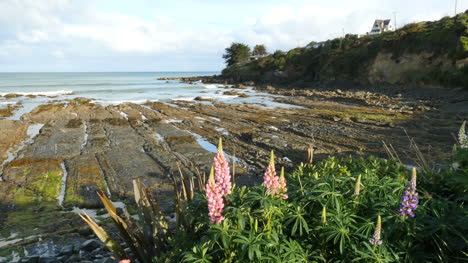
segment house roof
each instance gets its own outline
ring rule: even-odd
[[[374,23],[374,24],[377,23],[380,25],[383,24],[385,26],[389,25],[391,20],[389,19],[384,20],[378,19],[376,19]]]

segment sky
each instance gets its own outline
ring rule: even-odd
[[[224,49],[234,42],[242,42],[252,47],[256,44],[264,44],[270,52],[304,46],[313,41],[321,41],[341,36],[343,31],[347,33],[362,34],[369,31],[375,19],[392,19],[396,11],[397,28],[411,22],[436,20],[447,15],[453,16],[455,11],[455,0],[284,0],[175,0],[168,1],[154,0],[0,0],[0,72],[82,72],[133,71],[220,71],[225,65],[222,56]],[[468,0],[458,0],[457,11],[462,12],[468,9]]]

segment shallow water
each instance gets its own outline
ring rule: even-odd
[[[81,97],[92,99],[92,102],[104,105],[114,105],[127,102],[142,104],[149,102],[160,102],[171,103],[171,101],[193,101],[197,96],[226,103],[252,104],[265,107],[298,107],[292,105],[274,102],[270,94],[256,92],[251,87],[237,92],[249,94],[249,98],[240,98],[235,95],[222,95],[228,89],[220,88],[225,85],[211,84],[206,84],[199,82],[189,84],[174,80],[157,80],[163,77],[183,77],[202,76],[218,74],[218,72],[116,72],[112,73],[0,73],[0,96],[9,94],[20,94],[25,96],[9,99],[0,97],[0,109],[17,103],[22,105],[9,119],[18,120],[24,114],[30,111],[39,105]],[[204,104],[212,104],[208,101],[203,101]]]

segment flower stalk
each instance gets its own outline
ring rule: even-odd
[[[224,216],[222,214],[224,207],[223,197],[220,191],[218,186],[215,181],[214,174],[214,169],[212,166],[210,174],[209,179],[205,187],[206,195],[208,203],[208,213],[211,223],[220,224],[224,220]]]
[[[220,137],[218,147],[218,151],[214,158],[215,181],[217,186],[218,186],[220,194],[224,197],[225,196],[231,194],[231,190],[232,186],[229,166],[223,151],[222,144],[222,140]]]
[[[287,199],[288,197],[287,193],[286,195],[287,189],[286,180],[284,174],[284,167],[282,167],[279,180],[279,193],[281,198],[283,199]]]
[[[360,174],[357,179],[355,186],[354,194],[355,196],[359,196],[360,192],[361,184],[361,174]]]
[[[270,160],[269,164],[266,169],[263,179],[264,179],[263,185],[267,190],[267,194],[275,196],[283,199],[287,199],[289,195],[285,194],[287,192],[286,181],[284,175],[284,166],[281,171],[280,177],[279,178],[276,174],[274,158],[274,153],[275,152],[271,151]]]
[[[459,131],[458,138],[460,145],[460,146],[462,149],[467,148],[468,150],[468,137],[465,132],[466,121],[464,121],[461,126]]]
[[[374,233],[371,239],[369,239],[369,241],[372,245],[377,246],[375,245],[380,245],[382,244],[381,235],[381,217],[382,216],[378,215],[377,222]]]
[[[322,224],[326,224],[327,220],[327,215],[326,206],[324,206],[322,210],[321,219]]]
[[[401,203],[401,207],[398,212],[401,216],[406,216],[415,217],[414,212],[418,207],[419,200],[418,199],[418,194],[416,191],[416,187],[417,173],[415,168],[413,168],[410,183],[407,187],[403,195]]]

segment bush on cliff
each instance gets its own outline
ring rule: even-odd
[[[226,48],[225,51],[226,53],[222,57],[226,60],[226,64],[229,66],[234,65],[238,63],[245,62],[248,58],[250,55],[250,47],[247,45],[240,43],[232,43],[230,47]]]

